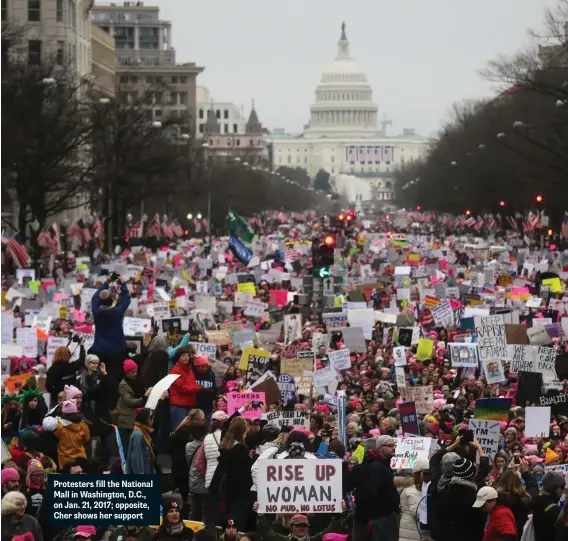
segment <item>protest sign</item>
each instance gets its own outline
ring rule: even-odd
[[[503,315],[492,315],[487,317],[475,316],[474,319],[475,331],[477,335],[477,341],[480,361],[499,359],[506,359],[508,355],[504,319]]]
[[[391,460],[391,468],[395,470],[402,469],[412,470],[414,463],[417,459],[428,459],[432,439],[424,437],[403,437],[395,440],[397,444],[395,454]]]
[[[271,412],[265,415],[268,423],[281,427],[286,426],[301,427],[307,430],[310,428],[310,414],[306,411],[282,411],[280,412]]]
[[[327,354],[331,365],[334,369],[338,370],[351,369],[350,350],[345,348],[335,351],[331,351]]]
[[[527,406],[525,409],[525,420],[526,424],[525,433],[525,437],[538,438],[548,438],[550,430],[551,406],[543,406],[535,407]]]
[[[538,406],[550,406],[552,413],[556,414],[567,415],[568,413],[568,396],[565,392],[556,390],[548,391],[540,396],[539,395]]]
[[[414,401],[416,405],[416,409],[419,414],[428,414],[432,412],[434,400],[433,385],[423,386],[407,387],[400,390],[401,395],[406,402]]]
[[[242,414],[242,417],[253,420],[261,417],[262,413],[261,406],[255,408],[252,402],[260,402],[265,403],[265,392],[240,392],[242,393],[233,392],[227,394],[227,413],[231,415],[250,401],[251,402],[248,406],[247,410]]]
[[[500,359],[496,360],[484,359],[483,364],[484,374],[486,378],[488,384],[491,385],[502,382],[507,381],[504,371],[503,363]]]
[[[434,319],[436,326],[445,327],[450,326],[454,324],[454,314],[451,305],[447,299],[442,300],[436,305],[430,308],[430,310]]]
[[[401,426],[403,434],[412,434],[414,435],[419,434],[419,428],[416,408],[416,404],[413,402],[404,402],[399,405],[399,410],[401,422]]]
[[[508,346],[508,358],[511,362],[510,367],[510,371],[513,375],[523,371],[526,372],[533,372],[533,350],[532,346],[520,345],[513,344]]]
[[[35,328],[24,327],[20,327],[16,329],[16,344],[22,347],[24,356],[34,358],[38,356],[38,343],[37,332]]]
[[[474,412],[475,418],[480,419],[503,422],[502,421],[508,422],[509,409],[511,409],[512,399],[508,398],[481,398],[483,399],[476,399]]]
[[[478,356],[478,348],[477,344],[459,343],[449,343],[448,346],[452,367],[477,367],[479,363]]]
[[[49,336],[48,339],[46,353],[46,361],[47,359],[46,367],[49,368],[53,362],[53,358],[55,351],[58,347],[67,347],[69,340],[68,338],[64,337]]]
[[[180,375],[178,374],[168,374],[153,386],[149,396],[144,407],[151,409],[155,409],[163,393],[169,389],[169,388]]]
[[[281,373],[285,373],[290,375],[295,378],[304,376],[304,373],[307,371],[311,373],[314,368],[313,364],[313,360],[307,359],[303,359],[293,358],[291,359],[282,359],[280,364],[281,368]]]
[[[336,312],[334,313],[324,313],[322,316],[323,321],[327,328],[345,327],[348,322],[348,316],[347,312]]]
[[[247,371],[246,378],[246,385],[250,385],[257,381],[268,370],[271,359],[270,352],[263,350],[250,347],[246,347],[241,358],[240,368]]]
[[[342,469],[340,460],[329,459],[315,460],[293,459],[267,460],[258,461],[257,483],[258,493],[259,513],[284,513],[288,514],[305,513],[341,513],[342,489]]]
[[[398,388],[399,389],[406,387],[406,378],[405,374],[404,367],[400,366],[395,366],[395,381]]]
[[[539,347],[534,348],[536,349],[535,362],[534,366],[536,372],[543,374],[543,380],[556,380],[557,377],[555,369],[556,355],[556,350],[551,347]]]
[[[393,356],[395,360],[395,366],[406,366],[407,362],[406,355],[406,350],[404,346],[398,346],[393,348]],[[400,341],[400,336],[399,338],[399,343]]]
[[[215,358],[217,346],[216,344],[200,342],[189,342],[188,345],[193,348],[198,355],[206,355],[212,358]]]
[[[477,419],[469,419],[469,429],[473,431],[476,439],[482,447],[485,455],[493,458],[498,449],[500,430],[500,422]]]
[[[254,299],[246,302],[244,313],[245,316],[250,317],[259,317],[267,310],[268,306],[266,303]]]
[[[278,376],[277,383],[281,393],[281,402],[286,403],[290,402],[294,399],[296,392],[296,387],[295,382],[293,377],[288,374],[283,373]]]
[[[125,336],[130,336],[143,335],[151,332],[152,325],[150,319],[146,319],[129,317],[123,317],[123,331]]]

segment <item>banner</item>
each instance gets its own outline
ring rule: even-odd
[[[248,265],[253,255],[251,251],[235,236],[231,235],[229,239],[229,248],[236,258],[243,264]]]
[[[430,414],[433,408],[434,399],[433,386],[429,385],[430,386],[417,386],[400,389],[401,396],[407,401],[415,401],[417,413],[422,414]]]
[[[459,343],[450,343],[448,345],[452,367],[470,367],[477,368],[479,363],[478,354],[478,348],[477,344]]]
[[[188,345],[193,348],[198,355],[206,355],[214,359],[216,355],[217,344],[198,342],[189,342]]]
[[[310,460],[301,459],[259,460],[257,478],[259,513],[290,514],[303,513],[307,514],[318,513],[341,513],[342,489],[342,464],[340,460],[334,459]]]
[[[261,404],[259,407],[255,407],[252,402],[266,403],[265,392],[243,392],[239,393],[233,392],[227,394],[227,412],[229,416],[246,404],[250,401],[251,402],[248,406],[247,410],[241,415],[244,418],[253,420],[261,418],[262,412]]]
[[[401,422],[401,426],[403,434],[419,435],[420,433],[415,402],[404,402],[399,405],[399,411]]]
[[[494,456],[498,449],[500,430],[500,422],[474,419],[469,419],[469,429],[473,431],[476,439],[482,447],[485,454],[493,461]]]

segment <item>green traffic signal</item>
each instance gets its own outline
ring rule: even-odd
[[[319,278],[324,278],[332,276],[331,275],[331,271],[329,267],[321,267],[317,269],[317,276],[321,277]]]

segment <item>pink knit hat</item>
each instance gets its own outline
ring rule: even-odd
[[[95,537],[96,535],[96,530],[94,526],[77,526],[75,534],[75,537],[84,537],[82,538]]]
[[[72,399],[68,400],[63,401],[62,409],[62,413],[77,413],[78,409],[76,404],[76,400]]]
[[[123,369],[124,373],[127,373],[131,371],[136,370],[138,369],[138,365],[134,361],[130,359],[126,359],[123,363]]]
[[[65,385],[64,388],[65,396],[66,400],[69,400],[74,399],[78,396],[82,396],[82,391],[78,388],[76,386],[70,385]]]
[[[13,480],[19,480],[20,476],[18,472],[15,468],[6,468],[1,470],[1,484],[3,485],[7,482]]]

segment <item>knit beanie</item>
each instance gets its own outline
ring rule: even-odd
[[[36,472],[44,472],[44,469],[40,461],[36,459],[31,459],[28,463],[26,478],[26,485],[31,488],[38,488],[40,485],[35,484],[31,479],[31,475]]]
[[[376,449],[380,449],[381,448],[390,441],[394,441],[394,438],[390,436],[386,435],[382,435],[377,438],[376,439]]]
[[[553,495],[557,488],[563,488],[565,484],[565,480],[564,476],[558,472],[554,471],[547,471],[544,476],[542,480],[542,489],[546,494]]]
[[[1,484],[3,485],[7,482],[13,480],[19,480],[20,476],[18,472],[15,468],[6,468],[1,470]]]
[[[76,400],[72,399],[70,400],[66,400],[63,402],[62,409],[62,413],[68,414],[71,413],[77,413],[78,409],[76,404]]]
[[[123,367],[124,373],[127,373],[131,371],[136,370],[138,369],[138,365],[134,361],[130,359],[126,359],[123,363]]]
[[[475,464],[467,459],[461,458],[454,463],[453,473],[454,477],[457,477],[464,480],[470,480],[474,478],[477,472]]]
[[[76,386],[70,385],[65,385],[64,388],[65,396],[66,400],[69,400],[74,399],[78,396],[82,396],[82,391],[78,388]]]

